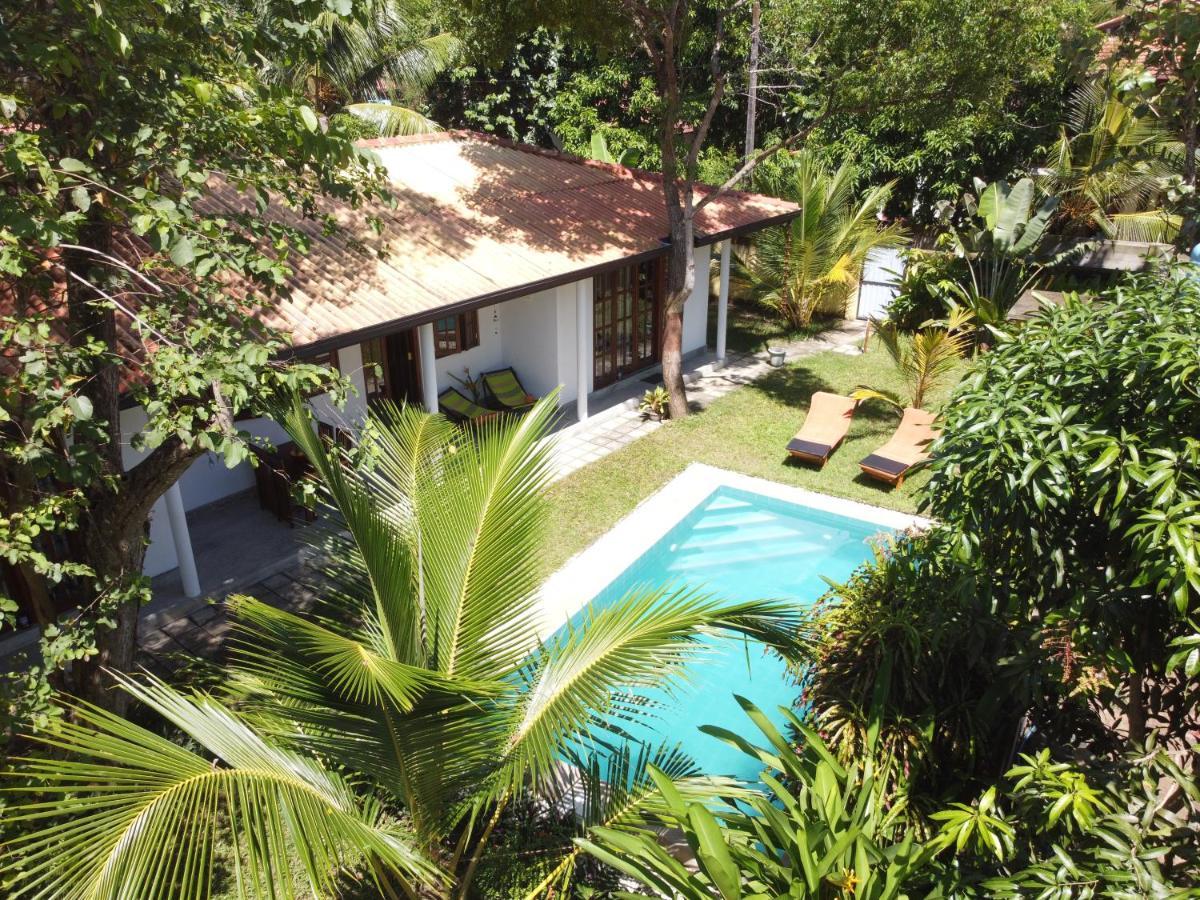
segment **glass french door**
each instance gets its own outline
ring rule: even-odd
[[[659,357],[659,334],[662,260],[653,260],[602,274],[594,277],[593,316],[593,379],[595,390],[606,386],[656,362]]]

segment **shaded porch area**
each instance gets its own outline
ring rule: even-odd
[[[187,615],[190,611],[208,605],[210,598],[219,598],[242,591],[274,574],[297,566],[309,555],[305,539],[316,537],[321,521],[289,525],[261,507],[256,492],[250,489],[187,513],[187,524],[200,590],[198,597],[187,597],[179,568],[168,571],[151,579],[153,598],[142,613],[148,628]]]

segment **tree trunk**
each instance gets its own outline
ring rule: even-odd
[[[661,356],[663,381],[669,397],[669,412],[672,419],[684,419],[689,412],[683,375],[682,342],[684,305],[695,282],[694,250],[693,195],[690,173],[681,169],[676,146],[676,130],[681,107],[675,60],[674,31],[662,36],[663,46],[660,54],[654,61],[662,102],[659,139],[662,156],[662,182],[668,222],[670,248],[668,258],[667,294],[664,305]]]
[[[1197,148],[1197,117],[1196,113],[1197,101],[1197,91],[1195,86],[1189,91],[1185,105],[1185,112],[1183,126],[1185,151],[1184,168],[1184,180],[1187,185],[1195,188],[1197,172],[1195,159]]]
[[[749,55],[746,127],[743,160],[743,165],[748,164],[754,154],[756,143],[756,117],[761,8],[760,0],[753,0],[751,8],[751,25]]]
[[[77,685],[88,700],[123,716],[129,699],[123,692],[112,691],[112,680],[104,670],[131,671],[137,647],[138,609],[148,594],[141,575],[147,542],[146,523],[152,506],[188,468],[201,450],[183,446],[176,437],[159,446],[133,468],[125,472],[120,422],[121,368],[116,312],[92,285],[114,288],[108,281],[111,270],[96,265],[97,255],[80,249],[64,252],[61,262],[68,273],[67,296],[69,340],[99,340],[110,352],[99,363],[84,387],[97,421],[103,423],[106,439],[103,446],[95,448],[101,459],[101,475],[89,492],[88,507],[80,519],[85,561],[96,575],[92,604],[113,607],[103,611],[113,626],[96,631],[97,654],[79,666]],[[100,204],[92,204],[89,223],[80,231],[80,245],[103,254],[111,254],[112,232]]]
[[[112,615],[113,627],[96,631],[97,654],[82,668],[80,688],[89,701],[122,716],[126,715],[129,697],[122,691],[115,691],[109,672],[129,672],[133,670],[137,645],[139,609],[144,599],[145,588],[139,590],[146,545],[144,521],[109,525],[110,515],[91,516],[82,533],[88,561],[95,571],[99,595],[113,592],[123,595]]]
[[[691,192],[689,183],[684,189],[684,195],[677,203],[667,202],[671,229],[666,302],[664,312],[662,355],[663,380],[669,396],[670,418],[675,419],[685,418],[689,412],[683,373],[683,351],[682,344],[684,307],[695,286],[694,232],[693,221],[690,215]]]

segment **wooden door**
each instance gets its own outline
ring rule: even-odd
[[[415,332],[410,329],[363,342],[362,349],[367,402],[386,399],[398,403],[418,404],[422,402],[419,369],[416,348]]]
[[[593,315],[593,387],[599,389],[653,364],[659,359],[659,331],[661,316],[661,260],[655,260],[597,275],[594,280]]]

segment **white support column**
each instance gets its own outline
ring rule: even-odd
[[[717,322],[716,353],[718,366],[723,365],[726,357],[726,348],[728,309],[731,245],[731,240],[727,239],[721,244],[719,287],[717,313]]]
[[[438,412],[438,391],[436,368],[435,363],[436,359],[433,327],[432,323],[426,323],[418,326],[418,338],[423,404],[428,412]]]
[[[577,351],[577,418],[580,423],[588,418],[588,392],[592,363],[591,344],[592,294],[593,283],[591,278],[579,281],[576,285]]]
[[[182,587],[186,597],[195,598],[201,596],[201,590],[180,488],[177,482],[166,491],[165,499],[168,517],[177,558]]]

